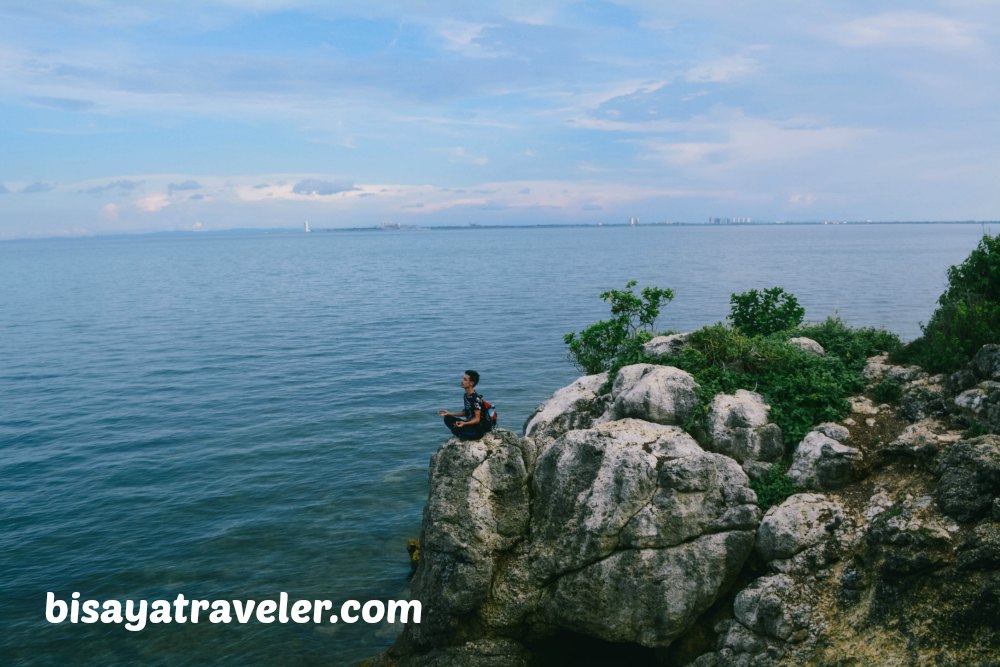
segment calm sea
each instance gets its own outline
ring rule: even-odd
[[[3,609],[0,654],[6,664],[155,665],[351,665],[391,644],[398,629],[388,625],[156,625],[136,634],[119,626],[46,624],[45,591],[96,599],[267,599],[285,590],[293,599],[406,599],[408,590],[406,540],[419,533],[429,457],[446,437],[435,410],[461,408],[459,381],[466,367],[481,371],[480,392],[500,406],[501,426],[519,431],[535,405],[579,374],[567,360],[562,336],[608,315],[599,293],[632,280],[675,289],[676,299],[663,311],[658,328],[685,330],[725,319],[730,293],[779,284],[796,295],[813,321],[837,313],[852,325],[882,325],[909,339],[917,336],[945,283],[945,269],[964,258],[984,232],[979,225],[529,228],[221,235],[25,241],[0,243],[0,603]]]

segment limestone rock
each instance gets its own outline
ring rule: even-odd
[[[974,439],[960,441],[949,447],[942,456],[939,465],[940,476],[936,491],[937,500],[943,512],[960,521],[971,521],[991,514],[995,497],[1000,496],[1000,435],[986,435]]]
[[[671,549],[660,550],[650,549],[619,551],[607,558],[560,578],[541,606],[543,615],[548,622],[610,641],[631,642],[650,647],[666,646],[688,628],[734,580],[753,544],[753,532],[735,531],[705,536]]]
[[[735,617],[741,624],[758,634],[785,641],[791,639],[794,633],[805,625],[806,618],[796,612],[796,587],[793,579],[783,573],[755,580],[737,595],[733,607]]]
[[[655,337],[643,345],[643,352],[651,356],[673,356],[679,354],[681,350],[689,344],[691,333],[680,333],[676,334]]]
[[[815,490],[830,490],[839,488],[852,481],[863,458],[859,450],[842,444],[817,431],[812,431],[798,444],[788,475],[800,488]]]
[[[757,531],[756,552],[766,561],[790,558],[799,552],[826,539],[844,520],[844,510],[840,504],[829,500],[823,495],[807,493],[792,495],[780,505],[771,508],[765,515]]]
[[[984,381],[954,397],[953,401],[960,414],[970,421],[983,426],[991,433],[1000,433],[1000,382],[992,381]]]
[[[865,538],[871,568],[884,578],[894,581],[913,575],[932,571],[948,561],[952,553],[952,527],[944,518],[932,511],[932,498],[928,497],[894,504],[886,511],[876,515],[869,524]]]
[[[424,617],[419,625],[413,625],[413,640],[420,644],[429,644],[449,635],[457,624],[457,619],[478,609],[487,600],[498,555],[512,547],[526,533],[529,517],[528,473],[524,462],[523,441],[507,431],[498,431],[477,440],[464,442],[454,438],[446,442],[431,459],[429,478],[430,491],[424,512],[421,542],[421,559],[412,583],[413,596],[423,602]]]
[[[432,655],[443,664],[505,664],[521,664],[522,644],[482,642],[495,637],[545,636],[563,629],[607,640],[663,648],[683,633],[731,587],[752,549],[761,514],[747,476],[733,459],[704,450],[680,428],[630,418],[570,431],[543,447],[537,460],[525,456],[531,441],[502,431],[471,442],[449,441],[432,457],[429,494],[421,539],[422,556],[412,584],[413,597],[422,601],[424,614],[421,624],[408,626],[395,649],[397,655]],[[403,657],[398,664],[426,664]]]
[[[661,424],[682,424],[691,416],[697,403],[696,390],[698,386],[691,374],[673,367],[648,364],[636,364],[620,368],[612,388],[612,404],[607,413],[598,420],[604,422],[631,417]]]
[[[869,358],[863,371],[864,378],[873,384],[887,377],[900,382],[908,382],[927,374],[918,366],[901,366],[893,365],[888,362],[888,354],[883,353]]]
[[[804,351],[820,356],[825,355],[825,350],[819,343],[812,339],[805,337],[794,337],[788,340],[788,343]]]
[[[531,437],[540,442],[547,442],[555,439],[570,430],[585,428],[589,428],[606,407],[600,400],[597,393],[600,388],[607,380],[607,372],[579,378],[571,384],[558,390],[529,417],[525,424],[524,430],[526,437]]]
[[[970,368],[978,379],[1000,382],[1000,345],[994,344],[989,344],[983,346],[975,355],[971,361]]]
[[[930,462],[942,448],[960,439],[960,434],[948,430],[940,420],[928,418],[913,424],[908,425],[900,435],[880,451],[881,455],[892,458],[903,458],[925,463]]]
[[[866,397],[860,396],[856,396],[848,398],[852,413],[855,413],[863,415],[873,415],[878,414],[879,408],[874,405],[871,400]]]
[[[929,417],[942,416],[946,413],[946,399],[945,376],[937,376],[929,377],[924,375],[908,383],[904,386],[900,403],[901,411],[906,418],[911,421],[918,421]]]
[[[850,438],[850,431],[845,426],[831,422],[827,422],[816,426],[813,430],[817,431],[838,442],[842,442]]]
[[[706,445],[709,449],[728,456],[741,463],[749,461],[776,461],[783,455],[783,443],[780,428],[768,421],[769,407],[759,394],[741,389],[734,394],[717,394],[709,407],[706,421],[709,439]]]

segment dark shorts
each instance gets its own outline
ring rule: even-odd
[[[449,415],[443,418],[445,424],[453,434],[455,436],[462,440],[473,440],[481,438],[484,434],[484,432],[479,424],[459,428],[454,425],[459,421],[463,421],[465,419]]]

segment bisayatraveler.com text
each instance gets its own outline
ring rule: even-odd
[[[250,600],[212,600],[190,599],[179,593],[173,600],[161,599],[151,600],[81,599],[78,592],[73,592],[68,600],[58,599],[53,592],[46,592],[45,618],[50,623],[119,624],[131,631],[142,631],[148,624],[191,623],[286,623],[311,624],[342,623],[420,623],[421,605],[419,601],[393,600],[346,601],[338,605],[329,600],[290,600],[286,592],[279,593],[278,599]]]

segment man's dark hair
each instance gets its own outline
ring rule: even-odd
[[[465,373],[473,383],[474,386],[478,384],[480,377],[478,372],[474,370],[466,370]]]

